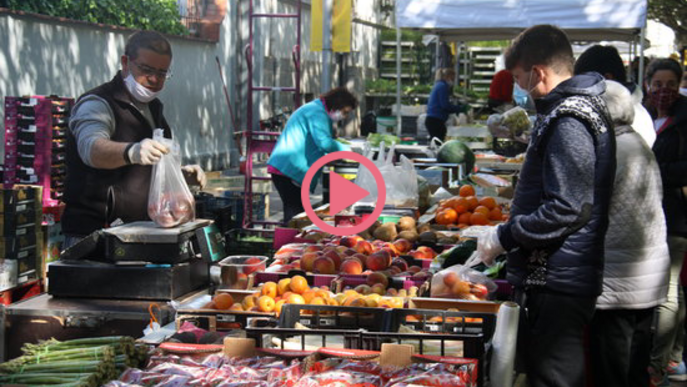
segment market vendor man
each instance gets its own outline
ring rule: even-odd
[[[147,205],[153,164],[157,163],[170,149],[152,139],[154,128],[162,128],[166,138],[172,138],[172,132],[163,114],[163,105],[157,97],[171,75],[172,50],[169,41],[159,33],[151,31],[139,31],[130,36],[121,59],[121,68],[112,80],[85,93],[79,98],[72,112],[67,137],[67,174],[64,199],[66,206],[62,221],[63,232],[66,237],[65,248],[94,231],[106,227],[118,219],[124,222],[148,220]],[[196,165],[182,167],[187,183],[204,186],[205,177],[201,168]]]

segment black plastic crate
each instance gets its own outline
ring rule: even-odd
[[[273,230],[268,230],[233,229],[225,234],[225,250],[228,255],[258,255],[270,257],[273,256],[274,251],[273,246]],[[267,241],[260,241],[250,240],[249,238],[257,236],[265,238],[271,238]]]
[[[508,139],[498,138],[494,138],[492,148],[495,153],[502,156],[507,157],[514,157],[520,154],[525,152],[527,149],[527,144]]]
[[[315,305],[285,304],[282,308],[279,322],[279,326],[283,328],[293,328],[299,323],[311,329],[330,329],[334,328],[344,330],[352,330],[363,329],[375,332],[379,332],[388,331],[391,321],[391,309],[381,308],[351,307],[339,306]]]
[[[276,338],[280,339],[280,349],[285,349],[285,341],[289,338],[300,337],[300,350],[306,350],[306,337],[311,337],[316,336],[321,338],[320,343],[320,347],[327,347],[327,339],[333,336],[343,336],[344,348],[351,349],[359,349],[361,346],[361,335],[364,330],[326,329],[306,329],[284,328],[256,327],[246,327],[246,337],[255,339],[257,348],[265,348],[268,340],[272,338]]]
[[[236,227],[237,225],[233,210],[232,199],[224,197],[218,197],[211,194],[201,193],[195,196],[196,208],[196,216],[200,218],[209,219],[213,220],[219,229],[223,234]]]
[[[450,334],[477,333],[482,333],[488,338],[492,337],[495,329],[496,321],[496,315],[490,313],[468,312],[437,310],[423,309],[392,309],[391,314],[390,332],[397,332],[401,326],[406,326],[420,332]]]

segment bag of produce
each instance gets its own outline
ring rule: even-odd
[[[479,301],[485,300],[496,291],[497,285],[484,274],[462,265],[455,265],[441,271],[432,277],[431,288],[431,297],[444,298],[456,298]]]
[[[181,171],[181,163],[180,148],[177,142],[171,139],[164,138],[162,129],[155,129],[153,139],[165,145],[170,149],[170,153],[163,155],[160,161],[153,166],[148,205],[148,215],[158,226],[166,228],[177,226],[195,219],[195,202]]]
[[[525,109],[519,107],[515,107],[502,114],[494,114],[490,116],[487,121],[487,126],[489,129],[492,136],[499,138],[506,138],[520,140],[524,139],[532,127],[532,123]]]

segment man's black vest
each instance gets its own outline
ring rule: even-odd
[[[119,218],[126,222],[150,219],[147,213],[148,195],[152,170],[152,166],[130,165],[110,170],[93,168],[86,165],[79,156],[75,137],[68,130],[67,143],[67,173],[64,199],[66,206],[62,221],[63,232],[67,235],[86,235],[105,226]],[[114,114],[115,122],[115,130],[110,140],[125,143],[139,142],[146,138],[152,138],[153,130],[148,121],[133,103],[132,98],[127,92],[120,71],[111,81],[83,94],[79,99],[87,95],[96,95],[107,101]],[[163,128],[165,137],[171,138],[171,130],[164,117],[162,104],[158,99],[154,99],[149,106],[156,128]]]

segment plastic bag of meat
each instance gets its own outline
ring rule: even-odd
[[[153,139],[169,147],[170,152],[162,157],[158,163],[153,166],[148,203],[148,215],[158,226],[166,228],[177,226],[195,219],[195,201],[181,171],[181,163],[180,148],[177,142],[163,137],[162,129],[155,129]]]

